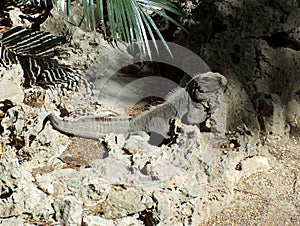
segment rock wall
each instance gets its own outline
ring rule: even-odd
[[[193,14],[193,24],[187,38],[181,35],[177,36],[177,41],[187,47],[196,52],[203,58],[213,71],[217,71],[227,77],[229,81],[228,94],[230,101],[228,105],[230,110],[228,122],[229,129],[235,130],[240,125],[244,123],[254,131],[282,135],[290,133],[289,127],[299,128],[300,110],[299,106],[300,100],[300,25],[300,9],[299,1],[294,0],[288,1],[280,0],[271,1],[265,0],[238,1],[234,0],[224,1],[217,0],[213,1],[201,1]],[[237,93],[243,93],[238,99]]]

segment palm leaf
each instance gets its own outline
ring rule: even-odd
[[[106,38],[108,35],[108,30],[111,37],[114,42],[121,39],[129,43],[137,42],[139,45],[143,53],[148,54],[151,59],[151,53],[148,41],[148,34],[154,42],[157,52],[158,50],[155,41],[155,33],[163,43],[165,47],[171,53],[168,46],[158,28],[149,13],[155,13],[175,24],[175,25],[184,29],[181,25],[169,16],[168,17],[167,12],[182,16],[178,8],[167,0],[76,0],[76,2],[80,2],[83,6],[85,19],[91,28],[96,29],[96,17],[100,19],[101,28]],[[62,6],[57,5],[57,0],[52,0],[52,4],[58,9],[62,10],[62,12],[66,12],[69,18],[72,12],[71,9],[71,0],[62,0]],[[47,0],[31,0],[31,1],[40,3]],[[96,11],[98,15],[94,15]]]

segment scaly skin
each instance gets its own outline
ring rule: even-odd
[[[75,121],[69,121],[63,120],[57,117],[52,113],[49,116],[52,126],[57,130],[63,133],[75,136],[93,139],[99,140],[98,139],[109,133],[114,133],[118,134],[123,133],[138,132],[136,131],[155,132],[165,137],[167,137],[169,130],[169,122],[170,118],[176,117],[181,119],[187,113],[197,114],[197,105],[191,99],[187,91],[180,87],[169,94],[164,103],[154,107],[130,118],[122,118],[118,117],[106,118],[92,118],[82,119]],[[218,82],[222,79],[226,79],[217,74],[216,79]],[[194,117],[193,120],[193,121],[198,117]],[[200,77],[195,76],[196,79]],[[220,81],[224,84],[224,81]],[[202,121],[196,122],[201,123]]]
[[[122,133],[126,134],[127,133],[139,131],[151,132],[155,132],[162,135],[166,138],[169,128],[168,123],[169,119],[178,115],[177,112],[171,104],[167,103],[164,103],[147,111],[141,113],[131,118],[122,118],[118,117],[104,118],[105,117],[98,118],[94,118],[80,119],[76,121],[63,120],[56,116],[52,112],[49,116],[50,121],[53,127],[57,130],[63,133],[74,136],[98,140],[99,138],[104,136],[105,134],[114,133],[118,134]]]

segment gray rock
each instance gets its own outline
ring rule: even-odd
[[[83,204],[84,203],[73,196],[66,196],[63,200],[55,202],[54,204],[55,214],[56,219],[59,219],[60,223],[64,225],[68,225],[73,226],[80,225],[82,220]]]
[[[87,216],[83,218],[82,225],[85,226],[100,226],[104,225],[109,226],[113,226],[115,225],[113,220],[109,219],[105,219],[98,216]]]
[[[23,219],[20,217],[12,217],[14,218],[2,219],[0,217],[0,221],[1,225],[6,226],[16,225],[17,226],[21,226],[25,225],[25,222],[24,219]],[[31,224],[26,224],[27,225],[30,226],[28,225],[33,225]]]
[[[49,196],[40,190],[32,181],[34,181],[32,175],[21,166],[19,165],[18,161],[13,161],[10,158],[10,162],[6,162],[2,161],[0,165],[1,181],[1,193],[0,206],[1,217],[19,216],[26,220],[26,213],[30,213],[31,217],[35,219],[41,217],[45,219],[49,219],[49,217],[53,215],[54,212],[52,208],[53,199]]]
[[[292,126],[300,128],[300,102],[294,99],[293,99],[287,104],[286,117],[288,122],[291,123]]]
[[[294,85],[299,82],[299,60],[294,60],[299,58],[299,21],[299,9],[297,1],[285,1],[279,0],[272,2],[266,0],[262,1],[216,1],[204,3],[196,9],[194,20],[201,22],[197,25],[193,26],[189,35],[194,38],[188,39],[182,36],[177,37],[183,45],[200,54],[213,71],[221,72],[228,80],[228,90],[226,95],[229,97],[227,105],[229,112],[228,129],[235,130],[239,124],[245,122],[250,129],[261,130],[265,133],[276,133],[277,128],[273,127],[271,118],[275,113],[274,111],[265,122],[268,131],[264,131],[263,125],[259,125],[255,110],[257,106],[253,104],[256,100],[257,94],[262,92],[266,94],[277,94],[281,100],[284,112],[289,110],[294,111],[290,108],[285,108],[294,96]],[[278,121],[286,121],[285,115],[290,115],[287,113],[280,113]],[[242,96],[235,98],[232,97],[242,94]],[[207,17],[209,11],[211,16]]]
[[[0,101],[9,100],[13,103],[16,104],[20,104],[24,99],[24,94],[20,86],[22,71],[21,67],[16,65],[11,65],[13,66],[8,69],[6,69],[2,67],[0,67]]]

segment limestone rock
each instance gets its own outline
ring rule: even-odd
[[[55,215],[56,219],[60,219],[61,223],[65,225],[71,225],[73,226],[80,225],[82,220],[83,204],[83,202],[72,196],[67,196],[62,200],[54,203]]]
[[[24,97],[24,94],[20,86],[22,71],[21,67],[16,65],[11,66],[13,67],[7,69],[2,67],[0,69],[0,101],[9,100],[13,103],[15,104],[19,104],[23,101]]]

